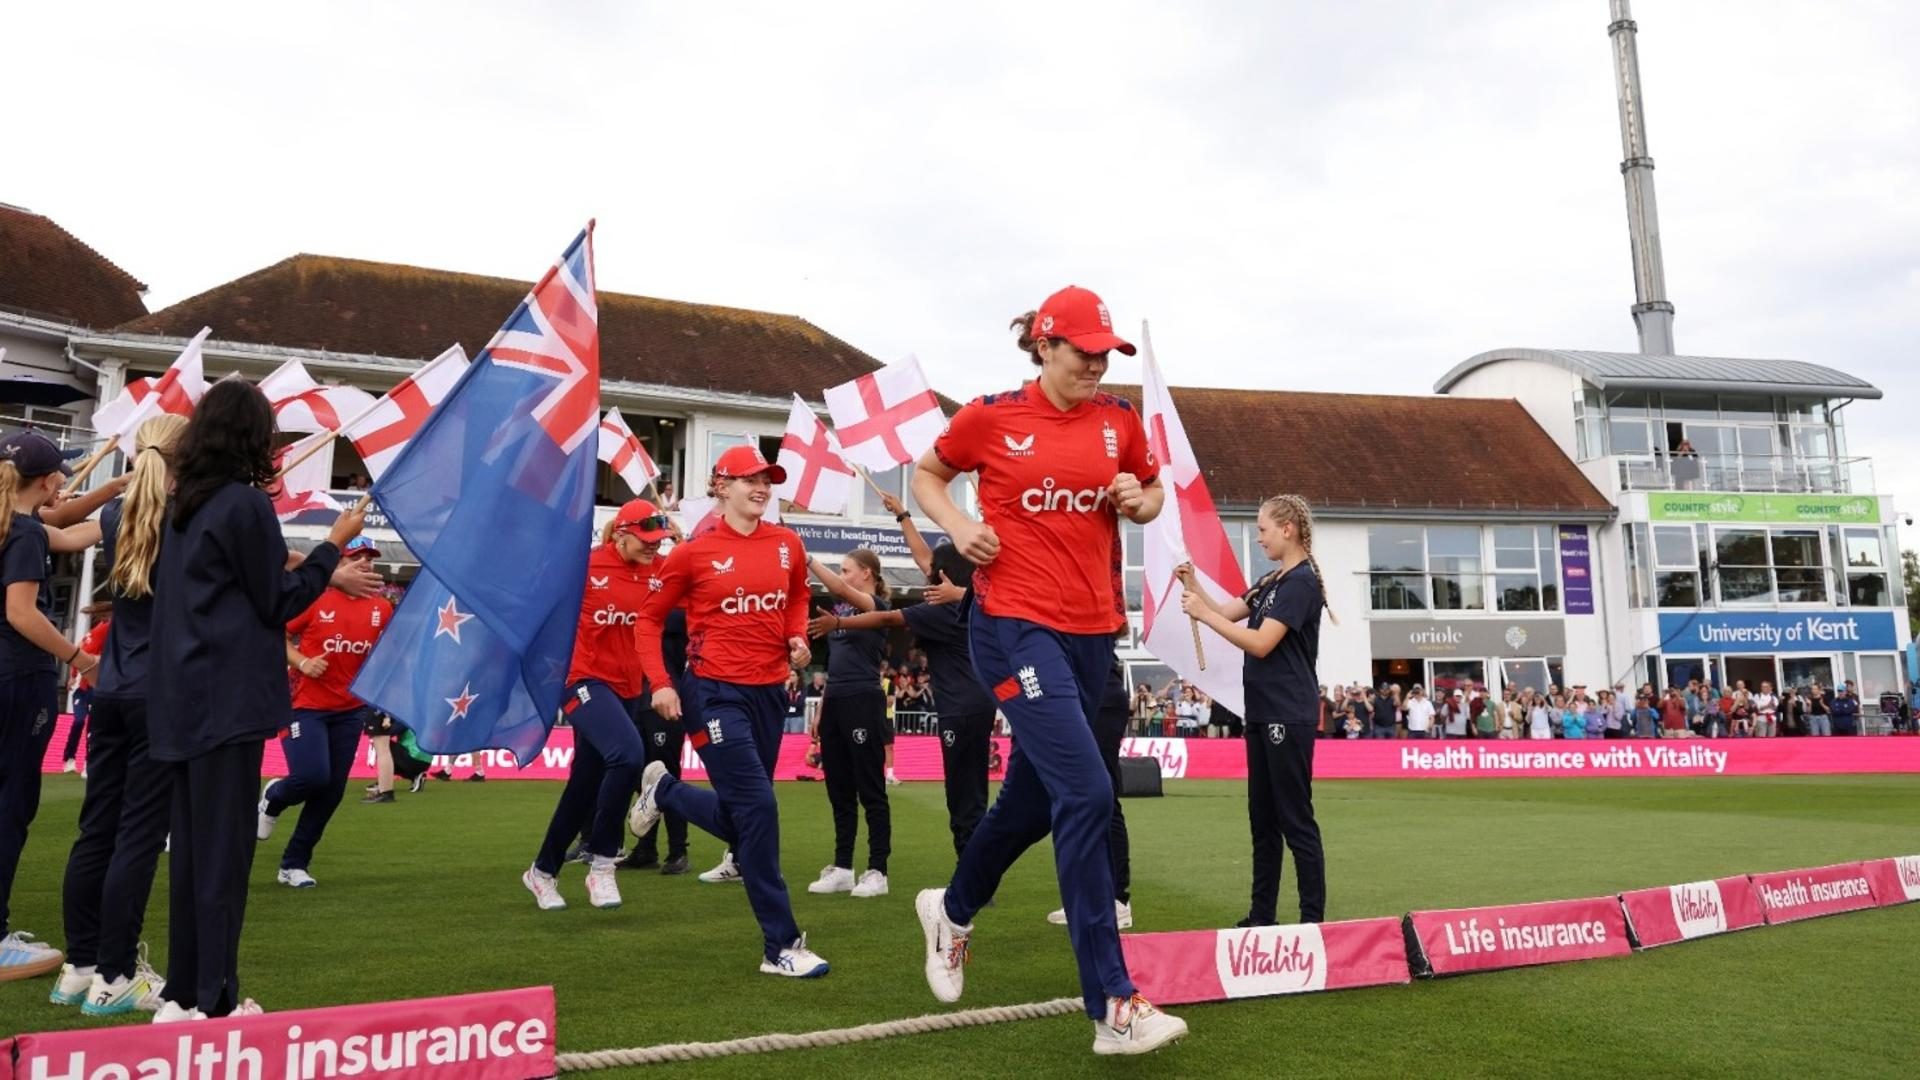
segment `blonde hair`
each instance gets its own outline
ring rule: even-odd
[[[600,543],[606,544],[612,541],[619,518],[619,514],[617,513],[609,517],[601,532]]]
[[[9,460],[0,460],[0,544],[4,544],[10,533],[12,516],[14,512],[14,501],[18,496],[22,478],[15,464]]]
[[[187,417],[163,415],[146,420],[138,429],[131,478],[124,496],[114,561],[108,580],[114,592],[132,599],[151,596],[150,574],[157,557],[170,486],[167,457],[188,425]]]
[[[1338,621],[1327,600],[1325,579],[1312,550],[1313,517],[1310,508],[1304,499],[1297,495],[1281,494],[1269,498],[1262,504],[1261,513],[1270,516],[1276,525],[1294,524],[1306,559],[1321,589],[1323,607],[1329,619],[1337,625]]]

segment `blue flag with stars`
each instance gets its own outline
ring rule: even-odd
[[[590,553],[599,410],[599,344],[590,223],[529,294],[376,483],[371,493],[422,567],[353,684],[353,693],[412,729],[420,749],[437,755],[505,748],[526,765],[544,744],[564,693]]]

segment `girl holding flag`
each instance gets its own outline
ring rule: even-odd
[[[634,628],[655,584],[653,565],[662,541],[671,535],[664,517],[648,500],[634,499],[621,506],[606,540],[591,554],[562,710],[575,730],[575,749],[568,776],[539,852],[521,879],[543,911],[565,908],[555,879],[566,858],[568,844],[586,828],[587,883],[590,903],[597,908],[618,908],[622,903],[615,876],[621,826],[645,756],[632,708],[643,699],[647,681]]]
[[[685,602],[691,647],[685,685],[703,723],[687,732],[706,767],[712,790],[680,783],[658,760],[648,765],[628,825],[642,836],[666,809],[729,843],[763,937],[762,973],[800,978],[826,975],[829,964],[809,949],[795,921],[779,862],[778,808],[771,779],[781,742],[785,708],[784,686],[790,667],[804,667],[811,658],[806,638],[808,585],[807,557],[799,537],[790,530],[761,520],[785,471],[750,445],[729,448],[714,465],[714,477],[722,483],[718,524],[674,548],[659,571],[658,586],[638,622],[642,662],[651,685],[653,709],[668,721],[681,718],[683,706],[659,644],[667,612]]]
[[[922,891],[915,901],[926,944],[926,978],[939,1001],[959,1000],[975,915],[992,897],[1008,867],[1029,847],[1052,832],[1059,884],[1097,1054],[1142,1054],[1186,1034],[1185,1023],[1154,1008],[1134,989],[1119,945],[1108,840],[1114,792],[1089,719],[1098,709],[1113,657],[1113,636],[1126,622],[1120,572],[1119,515],[1143,524],[1159,514],[1164,496],[1139,415],[1127,401],[1098,391],[1110,350],[1136,351],[1114,333],[1107,308],[1093,292],[1069,286],[1014,323],[1038,377],[1018,390],[979,398],[961,409],[913,474],[914,495],[964,555],[977,565],[969,637],[974,668],[1018,733],[998,800],[973,833],[948,888]],[[960,472],[978,472],[982,521],[976,521],[955,505],[947,486]]]
[[[1248,654],[1242,672],[1246,699],[1249,813],[1253,844],[1253,880],[1250,912],[1239,927],[1275,925],[1283,845],[1294,854],[1302,923],[1319,923],[1325,918],[1325,859],[1311,800],[1311,773],[1319,706],[1316,666],[1320,616],[1327,609],[1320,571],[1312,552],[1312,515],[1305,501],[1296,495],[1279,495],[1265,501],[1257,518],[1258,540],[1267,557],[1279,565],[1242,597],[1221,603],[1204,594],[1190,566],[1181,567],[1182,609]]]

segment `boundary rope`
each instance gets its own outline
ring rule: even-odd
[[[921,1034],[1021,1020],[1070,1015],[1083,1011],[1083,1001],[1078,997],[926,1015],[847,1028],[801,1033],[774,1033],[717,1042],[679,1043],[630,1048],[556,1054],[556,1068],[562,1073],[705,1059],[746,1054],[839,1046],[911,1034]]]

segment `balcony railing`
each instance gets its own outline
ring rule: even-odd
[[[1622,490],[1690,490],[1724,492],[1833,493],[1869,494],[1876,491],[1871,459],[1789,455],[1659,454],[1651,455],[1623,455],[1618,458]]]

